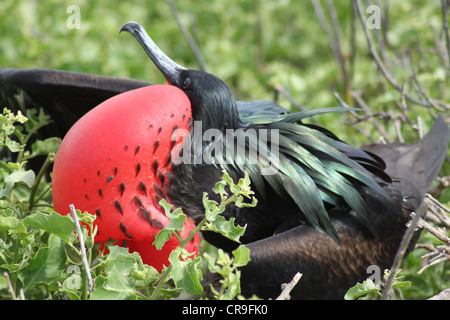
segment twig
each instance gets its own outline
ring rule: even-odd
[[[431,99],[422,86],[414,73],[412,77],[413,80],[416,84],[418,90],[421,95],[429,104],[431,106],[441,112],[445,111],[446,110],[440,107]]]
[[[186,40],[193,51],[194,54],[199,64],[202,71],[207,72],[208,72],[208,68],[204,60],[200,50],[196,43],[187,29],[183,23],[181,18],[175,5],[172,0],[166,0],[170,7],[176,21]]]
[[[386,24],[386,19],[389,15],[389,13],[384,11],[381,15],[381,29],[375,28],[375,31],[374,29],[379,46],[382,60],[389,68],[389,66],[385,48],[385,40],[387,39],[386,34],[388,27]],[[376,5],[380,8],[386,8],[386,11],[390,10],[389,9],[389,5],[387,2],[385,6],[381,4],[381,0],[376,0]]]
[[[444,189],[450,187],[450,176],[447,176],[443,177],[438,177],[437,179],[439,182],[439,184],[431,190],[429,192],[434,198],[438,198]]]
[[[275,87],[276,92],[280,93],[296,107],[299,111],[303,110],[307,109],[306,108],[296,101],[285,88],[284,89],[281,85],[277,84]]]
[[[422,274],[425,270],[434,265],[450,260],[450,255],[446,253],[448,252],[448,247],[442,245],[435,248],[434,246],[430,245],[433,248],[426,247],[424,247],[430,251],[430,252],[422,256],[422,259],[426,258],[430,258],[428,262],[417,272],[418,275]]]
[[[360,116],[354,111],[349,111],[351,115],[352,115],[358,120],[354,121],[346,121],[346,124],[349,124],[353,126],[355,130],[356,130],[362,134],[369,139],[372,143],[376,143],[376,139],[374,139],[373,135],[359,126],[353,125],[361,121],[365,121],[373,115],[369,114],[365,116]],[[346,104],[336,91],[333,94],[340,104],[340,105],[344,107],[351,108],[350,107],[347,103]],[[350,115],[346,114],[348,119],[349,119],[349,116]]]
[[[8,287],[8,291],[10,292],[12,301],[13,300],[26,300],[23,288],[20,288],[19,293],[19,298],[16,296],[14,287],[11,281],[11,280],[10,276],[8,272],[4,272],[3,275],[5,276],[7,283]]]
[[[447,228],[450,228],[450,219],[446,214],[450,214],[450,209],[445,206],[432,196],[431,194],[427,193],[426,196],[426,202],[427,200],[430,207],[429,207],[432,212],[439,220],[438,224],[442,225]]]
[[[442,291],[438,294],[434,296],[427,299],[428,300],[450,300],[450,288]]]
[[[49,166],[55,161],[55,156],[57,156],[53,153],[49,153],[44,163],[34,181],[29,198],[29,210],[31,211],[35,205],[35,197],[40,183]]]
[[[328,23],[321,5],[318,0],[312,0],[313,5],[317,16],[321,25],[330,41],[330,45],[336,60],[346,94],[347,98],[352,98],[349,94],[349,79],[348,74],[346,68],[346,62],[341,48],[340,41],[340,36],[339,27],[335,10],[332,1],[328,0],[327,4],[329,9],[333,28],[333,33]]]
[[[402,121],[400,119],[396,118],[393,122],[394,122],[394,126],[398,137],[399,142],[403,143],[405,142],[403,136],[401,132],[401,127]]]
[[[424,216],[427,210],[428,203],[424,200],[414,214],[404,235],[402,239],[399,247],[395,256],[394,261],[390,270],[390,274],[388,278],[381,297],[381,300],[387,300],[388,296],[393,284],[395,277],[409,245],[414,234],[420,218]]]
[[[263,28],[264,24],[262,14],[262,6],[261,1],[254,1],[254,10],[256,15],[255,28],[255,34],[256,42],[258,50],[257,49],[256,57],[259,68],[264,68],[265,60],[265,53],[264,55],[265,50],[263,32]]]
[[[356,17],[355,10],[351,10],[350,31],[350,37],[349,42],[350,51],[348,61],[349,59],[349,79],[353,79],[354,77],[355,66],[356,56]]]
[[[433,39],[435,48],[435,52],[437,55],[442,61],[444,65],[448,68],[450,63],[450,61],[448,61],[448,56],[447,58],[446,50],[441,42],[440,37],[437,31],[434,26],[430,22],[429,26],[433,34]]]
[[[17,296],[16,295],[9,275],[8,272],[4,272],[3,274],[6,278],[6,279],[8,286],[8,291],[10,292],[12,300],[17,300]]]
[[[394,88],[400,92],[404,91],[403,90],[402,86],[400,86],[388,71],[381,60],[378,54],[373,42],[368,28],[364,20],[364,16],[362,11],[361,4],[359,0],[355,0],[354,2],[356,9],[356,13],[359,18],[364,30],[366,39],[368,44],[369,50],[377,65],[382,74],[385,78]],[[413,97],[409,93],[405,92],[405,97],[412,102],[424,106],[429,106],[428,102],[424,102]]]
[[[82,261],[87,278],[88,285],[88,289],[89,293],[92,292],[93,288],[93,280],[91,274],[86,252],[84,239],[83,235],[78,218],[75,207],[72,203],[70,206],[69,204],[71,214],[73,218],[76,228],[77,232],[80,242],[80,246],[82,258]]]
[[[386,131],[380,123],[378,122],[373,113],[371,113],[372,117],[368,119],[371,121],[378,131],[382,136],[388,143],[392,142],[392,139],[391,139]],[[367,105],[362,98],[359,93],[352,91],[352,95],[355,99],[358,104],[364,109],[370,113],[370,109]]]
[[[297,284],[302,276],[302,274],[298,272],[294,275],[294,276],[291,282],[282,285],[283,290],[282,291],[280,295],[275,299],[277,300],[290,300],[290,293],[294,288]]]
[[[448,27],[448,23],[447,19],[448,13],[448,1],[446,0],[441,0],[442,4],[443,23],[442,28],[442,32],[444,33],[447,47],[448,61],[450,64],[450,37]]]
[[[450,238],[446,236],[445,235],[443,232],[433,227],[424,220],[423,219],[419,219],[419,221],[418,226],[425,229],[429,232],[439,240],[443,242],[448,246],[450,246]]]

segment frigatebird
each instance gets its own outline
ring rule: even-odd
[[[274,174],[263,174],[264,161],[252,161],[245,155],[234,153],[232,159],[227,152],[213,155],[213,163],[172,163],[164,179],[165,194],[169,202],[180,207],[197,223],[203,216],[202,193],[209,192],[221,177],[222,171],[217,165],[225,163],[233,178],[237,179],[248,172],[259,201],[255,208],[229,207],[224,214],[226,218],[235,218],[235,223],[248,226],[241,240],[251,251],[251,262],[242,269],[242,293],[247,296],[254,294],[264,298],[274,298],[280,291],[280,285],[290,281],[296,272],[303,273],[302,279],[290,294],[293,299],[312,298],[327,299],[342,298],[349,287],[366,278],[368,265],[376,265],[382,270],[390,267],[412,212],[419,207],[431,183],[436,176],[447,153],[449,130],[442,117],[438,117],[431,131],[420,141],[410,144],[371,145],[358,149],[347,144],[325,128],[305,123],[305,119],[325,112],[344,111],[339,108],[291,112],[271,102],[258,100],[249,102],[236,101],[231,91],[224,82],[211,74],[182,67],[174,62],[161,51],[138,24],[129,22],[120,29],[133,34],[169,83],[184,92],[190,101],[193,121],[200,121],[202,133],[209,129],[216,129],[225,134],[228,130],[252,132],[266,153],[262,153],[277,167]],[[61,71],[17,70],[2,70],[2,75],[8,84],[22,89],[32,101],[41,101],[48,107],[54,106],[57,111],[66,110],[73,114],[86,112],[69,105],[70,92],[81,93],[83,97],[101,99],[148,84],[125,79],[114,79]],[[229,252],[238,245],[218,234],[204,233],[204,239]],[[227,150],[227,139],[192,143],[193,156],[209,151],[212,145],[223,144],[223,150]],[[48,82],[43,87],[62,89],[69,93],[57,101],[38,84],[45,82],[37,76],[42,74],[48,79],[64,79]],[[247,151],[252,147],[234,135],[232,141]],[[263,137],[262,132],[277,132]],[[276,158],[273,148],[279,148]],[[34,81],[26,76],[35,75]]]

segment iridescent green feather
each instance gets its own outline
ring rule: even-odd
[[[318,230],[325,230],[335,241],[340,242],[323,203],[339,205],[345,202],[357,215],[366,226],[371,229],[371,213],[354,184],[356,183],[370,188],[381,196],[388,197],[384,191],[364,167],[356,161],[349,158],[346,154],[350,149],[355,155],[368,162],[374,161],[371,157],[362,151],[333,138],[333,135],[302,124],[303,119],[326,113],[354,110],[347,108],[323,108],[292,113],[273,103],[265,101],[255,101],[251,102],[238,102],[239,115],[246,129],[252,128],[258,133],[260,129],[279,130],[278,142],[270,134],[267,140],[259,143],[259,154],[266,156],[265,163],[270,162],[276,167],[276,173],[272,175],[261,175],[262,162],[249,161],[248,155],[236,154],[233,159],[227,158],[227,164],[241,172],[247,171],[255,188],[260,194],[264,195],[266,182],[280,196],[291,198],[295,202],[310,224]],[[271,150],[274,144],[279,150],[278,158]],[[249,150],[254,147],[245,142],[245,149]],[[242,143],[238,138],[233,142]]]

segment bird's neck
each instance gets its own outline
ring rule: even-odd
[[[223,104],[219,102],[211,106],[192,106],[193,112],[193,121],[201,124],[202,133],[210,129],[220,130],[221,132],[225,133],[227,129],[236,129],[240,127],[241,122],[235,101],[227,102]]]

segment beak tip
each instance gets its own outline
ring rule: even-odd
[[[139,29],[141,26],[137,23],[133,21],[128,21],[130,22],[126,22],[121,28],[119,32],[119,34],[123,32],[123,31],[127,31],[128,32],[133,33],[133,31]]]
[[[177,64],[173,61],[159,49],[150,37],[149,37],[144,28],[137,23],[132,21],[128,21],[121,28],[119,33],[126,31],[133,35],[144,49],[148,55],[158,68],[163,74],[170,84],[174,85],[179,77],[182,70],[186,70],[187,69]]]

